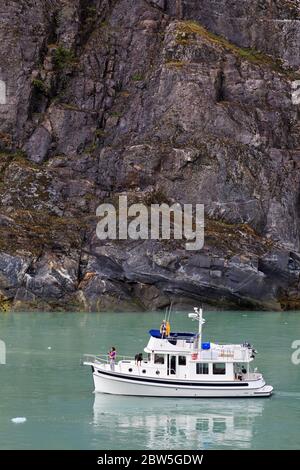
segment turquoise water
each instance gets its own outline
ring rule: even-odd
[[[205,312],[206,322],[204,333],[204,340],[224,342],[237,342],[250,341],[260,353],[256,360],[256,366],[263,372],[267,382],[275,387],[275,395],[269,399],[177,399],[122,397],[94,394],[90,368],[79,365],[83,353],[104,353],[114,344],[120,354],[132,355],[142,350],[148,339],[147,331],[153,327],[158,327],[162,319],[162,313],[125,314],[25,313],[0,315],[0,339],[5,341],[7,350],[7,365],[0,365],[0,449],[224,449],[300,449],[300,367],[291,363],[292,342],[300,338],[300,313],[224,312]],[[196,326],[184,314],[174,313],[170,323],[173,329],[191,330]],[[22,424],[15,424],[10,420],[15,417],[26,417],[27,421]]]

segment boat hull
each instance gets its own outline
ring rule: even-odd
[[[237,382],[233,382],[225,384],[219,383],[189,383],[183,384],[174,380],[168,380],[161,381],[153,379],[153,381],[149,378],[146,380],[140,377],[130,377],[120,374],[103,372],[99,371],[93,373],[95,392],[118,395],[137,396],[168,397],[177,397],[204,398],[213,397],[217,398],[236,397],[240,398],[245,397],[269,397],[272,393],[273,387],[266,385],[263,379],[251,382],[247,382],[241,383]]]

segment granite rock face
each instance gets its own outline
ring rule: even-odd
[[[234,0],[188,0],[178,1],[170,0],[161,5],[170,15],[186,19],[197,20],[212,32],[223,36],[240,47],[253,48],[269,54],[276,59],[281,59],[288,68],[298,69],[300,65],[300,53],[299,49],[300,33],[299,23],[300,17],[300,0],[255,0],[251,1],[243,0],[238,2]]]
[[[131,310],[164,308],[172,301],[182,306],[201,302],[220,308],[288,309],[300,307],[299,277],[300,273],[300,128],[299,117],[300,95],[300,2],[296,0],[251,1],[219,0],[44,0],[16,1],[0,0],[0,79],[6,91],[0,102],[0,303],[2,309]],[[187,251],[183,242],[176,240],[100,241],[96,235],[96,207],[103,202],[114,203],[125,193],[129,203],[203,203],[205,207],[205,246],[198,252]]]

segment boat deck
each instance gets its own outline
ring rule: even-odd
[[[97,369],[98,366],[100,372],[101,371],[114,372],[128,375],[129,376],[136,376],[158,378],[164,378],[175,379],[179,378],[183,380],[190,380],[191,378],[190,374],[184,374],[179,370],[175,372],[170,369],[169,370],[161,364],[152,364],[147,361],[143,361],[139,364],[132,358],[121,359],[113,365],[110,364],[106,356],[100,356],[86,355],[83,362],[85,365],[89,365]],[[233,381],[241,382],[242,381],[255,381],[261,379],[262,375],[258,372],[247,372],[242,374],[235,374]],[[213,377],[210,375],[202,378],[195,376],[192,378],[201,381],[213,380],[220,381],[228,381],[228,377],[216,376]],[[190,361],[195,363],[200,361]]]

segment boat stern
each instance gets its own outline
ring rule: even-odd
[[[265,385],[259,389],[255,391],[254,392],[254,396],[269,397],[273,394],[273,390],[274,390],[273,386],[269,385]]]

